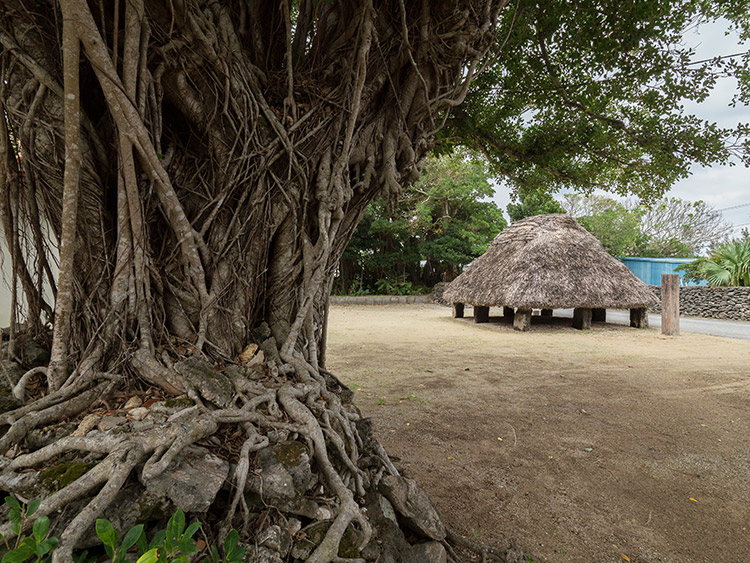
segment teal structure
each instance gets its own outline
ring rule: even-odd
[[[640,279],[648,285],[661,285],[661,275],[676,273],[680,275],[680,286],[689,286],[706,285],[705,280],[698,283],[690,282],[690,283],[683,281],[683,272],[675,272],[675,268],[683,264],[691,262],[695,260],[694,258],[653,258],[631,257],[621,257],[620,260]]]

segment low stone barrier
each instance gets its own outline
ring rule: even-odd
[[[330,304],[347,304],[370,305],[399,304],[428,303],[432,302],[432,297],[428,295],[390,296],[330,296]]]
[[[710,318],[750,321],[750,287],[717,287],[702,286],[698,287],[680,287],[680,313],[683,315]],[[650,309],[650,312],[661,313],[661,286],[649,286],[660,299],[659,303]]]

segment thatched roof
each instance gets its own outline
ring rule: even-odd
[[[564,214],[537,215],[517,222],[497,235],[485,254],[477,259],[445,289],[444,298],[449,301],[480,306],[505,306],[524,309],[541,308],[632,308],[647,307],[658,302],[653,292],[623,264],[607,253],[599,241],[570,216]]]

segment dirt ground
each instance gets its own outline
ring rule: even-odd
[[[330,309],[328,367],[355,391],[355,401],[365,415],[373,418],[383,446],[428,492],[448,524],[470,538],[501,547],[517,542],[539,562],[749,562],[750,552],[750,344],[746,341],[691,334],[665,338],[658,331],[603,324],[586,333],[569,328],[570,319],[535,319],[530,333],[517,333],[498,317],[483,325],[451,318],[450,309],[435,305],[335,306]]]

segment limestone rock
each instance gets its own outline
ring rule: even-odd
[[[250,563],[283,563],[281,556],[276,552],[265,547],[247,546],[247,547],[243,561]]]
[[[311,471],[309,454],[305,445],[296,441],[288,441],[264,448],[256,454],[256,461],[260,470],[248,476],[246,490],[256,493],[265,499],[292,500],[304,494],[314,486],[317,480]]]
[[[272,525],[265,530],[257,534],[256,539],[257,544],[274,551],[284,557],[291,551],[293,540],[289,532],[278,525]]]
[[[206,512],[213,502],[220,488],[225,481],[229,473],[229,463],[216,456],[204,447],[192,446],[183,451],[162,474],[152,479],[143,480],[143,483],[151,494],[157,497],[167,497],[185,512]]]
[[[433,541],[414,545],[412,549],[416,559],[421,563],[447,563],[447,554],[445,549],[441,543]]]
[[[428,497],[414,480],[398,476],[386,475],[382,480],[379,487],[380,491],[392,504],[397,513],[401,515],[408,526],[416,532],[436,541],[442,541],[446,535],[446,531],[441,519]]]
[[[226,375],[214,367],[208,361],[198,358],[192,357],[174,364],[174,369],[184,377],[204,398],[220,407],[227,407],[233,398],[234,388],[232,382]]]

